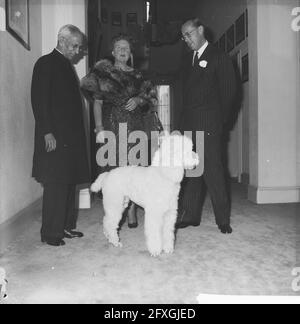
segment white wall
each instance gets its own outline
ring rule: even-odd
[[[38,199],[41,195],[41,188],[31,177],[34,137],[34,120],[31,107],[30,94],[30,88],[33,66],[36,60],[42,54],[41,43],[41,0],[30,0],[30,13],[31,51],[27,50],[3,28],[0,32],[0,116],[0,224],[1,224]],[[5,8],[5,0],[0,0],[0,9]]]
[[[252,123],[250,129],[250,146],[253,154],[250,160],[250,182],[249,199],[259,203],[269,203],[300,202],[299,160],[297,164],[297,155],[299,159],[299,143],[297,147],[299,132],[299,82],[300,78],[299,71],[299,35],[291,27],[292,18],[291,13],[293,8],[299,5],[299,0],[282,1],[271,0],[263,2],[251,1],[249,8],[250,20],[257,22],[250,26],[252,31],[249,41],[249,48],[252,60],[257,63],[257,67],[250,72],[250,119]]]
[[[297,174],[296,179],[297,177],[297,183],[300,184],[300,134],[300,109],[297,109],[297,117],[296,115],[297,123],[297,164],[296,168],[297,170]],[[297,54],[298,58],[297,61],[300,62],[300,30],[298,33],[298,39]],[[300,91],[298,91],[297,94],[298,95],[297,98],[298,103],[300,103]],[[297,89],[300,89],[300,78],[298,78],[297,87]],[[298,0],[298,6],[300,9],[300,0]],[[300,71],[300,66],[299,69]]]

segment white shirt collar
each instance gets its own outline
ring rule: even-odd
[[[56,48],[54,49],[57,51],[64,56],[64,55],[61,51]]]
[[[202,55],[206,49],[209,44],[207,40],[198,51],[194,51],[193,62],[194,62],[195,57],[198,52],[198,58],[200,59]]]

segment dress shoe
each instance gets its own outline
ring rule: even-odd
[[[61,239],[51,239],[41,238],[41,242],[44,243],[48,244],[49,245],[58,247],[59,246],[64,246],[66,243]]]
[[[200,223],[196,223],[186,222],[182,221],[184,222],[179,222],[175,224],[175,228],[178,229],[183,229],[187,227],[192,226],[196,227],[200,226]]]
[[[64,230],[64,237],[68,239],[79,238],[81,238],[85,235],[81,232],[71,230],[70,231]]]
[[[222,225],[218,225],[218,227],[221,232],[221,233],[226,234],[231,234],[233,231],[230,225],[229,224],[226,224]]]

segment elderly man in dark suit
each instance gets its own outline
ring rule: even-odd
[[[33,160],[33,177],[44,186],[42,218],[41,241],[53,246],[60,246],[65,245],[63,238],[83,237],[83,233],[76,231],[77,215],[75,207],[75,199],[76,185],[90,182],[85,132],[84,128],[82,99],[79,88],[78,79],[72,62],[78,57],[84,38],[82,32],[76,27],[72,25],[66,25],[59,31],[57,48],[51,53],[40,58],[35,65],[32,80],[32,106],[36,123],[35,134],[35,148]]]
[[[230,223],[230,204],[228,194],[226,190],[224,170],[221,157],[222,153],[221,147],[223,126],[229,118],[231,109],[236,95],[236,78],[233,65],[229,56],[208,43],[205,37],[205,28],[198,18],[193,18],[184,23],[182,27],[182,37],[192,51],[187,54],[183,63],[184,102],[180,128],[184,131],[204,131],[204,172],[203,177],[193,178],[188,178],[183,182],[176,228],[184,228],[191,225],[198,226],[201,220],[201,193],[202,179],[206,184],[211,198],[217,224],[221,232],[230,234],[232,230]]]

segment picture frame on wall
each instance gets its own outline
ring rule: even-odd
[[[224,34],[220,37],[219,42],[219,47],[222,51],[226,52],[226,35]]]
[[[249,81],[249,58],[248,54],[247,54],[242,57],[242,81],[243,83]]]
[[[5,4],[6,16],[6,30],[17,40],[28,50],[30,50],[30,38],[29,7],[29,0],[6,0]]]
[[[101,8],[101,22],[105,24],[109,23],[108,22],[108,13],[106,8]]]
[[[245,14],[245,23],[246,37],[248,37],[248,9],[246,9]]]
[[[112,17],[111,15],[112,21],[112,26],[122,26],[122,16],[121,12],[112,12]]]
[[[137,25],[137,13],[127,13],[127,26],[130,25]]]
[[[239,64],[238,61],[238,60],[240,53],[240,51],[238,51],[236,52],[232,54],[231,54],[230,58],[231,56],[232,61],[237,68]]]
[[[238,45],[245,39],[246,35],[246,30],[245,25],[246,27],[245,20],[245,13],[243,13],[236,21],[235,23],[236,45]]]
[[[227,30],[226,35],[226,48],[227,52],[229,52],[233,50],[235,46],[235,32],[234,25],[233,25]]]
[[[234,52],[230,54],[231,59],[234,67],[237,73],[238,72],[239,74],[239,78],[242,78],[241,77],[241,66],[240,62],[241,58],[241,50],[237,50],[239,51],[234,51]],[[240,80],[242,79],[240,79],[238,79]]]

